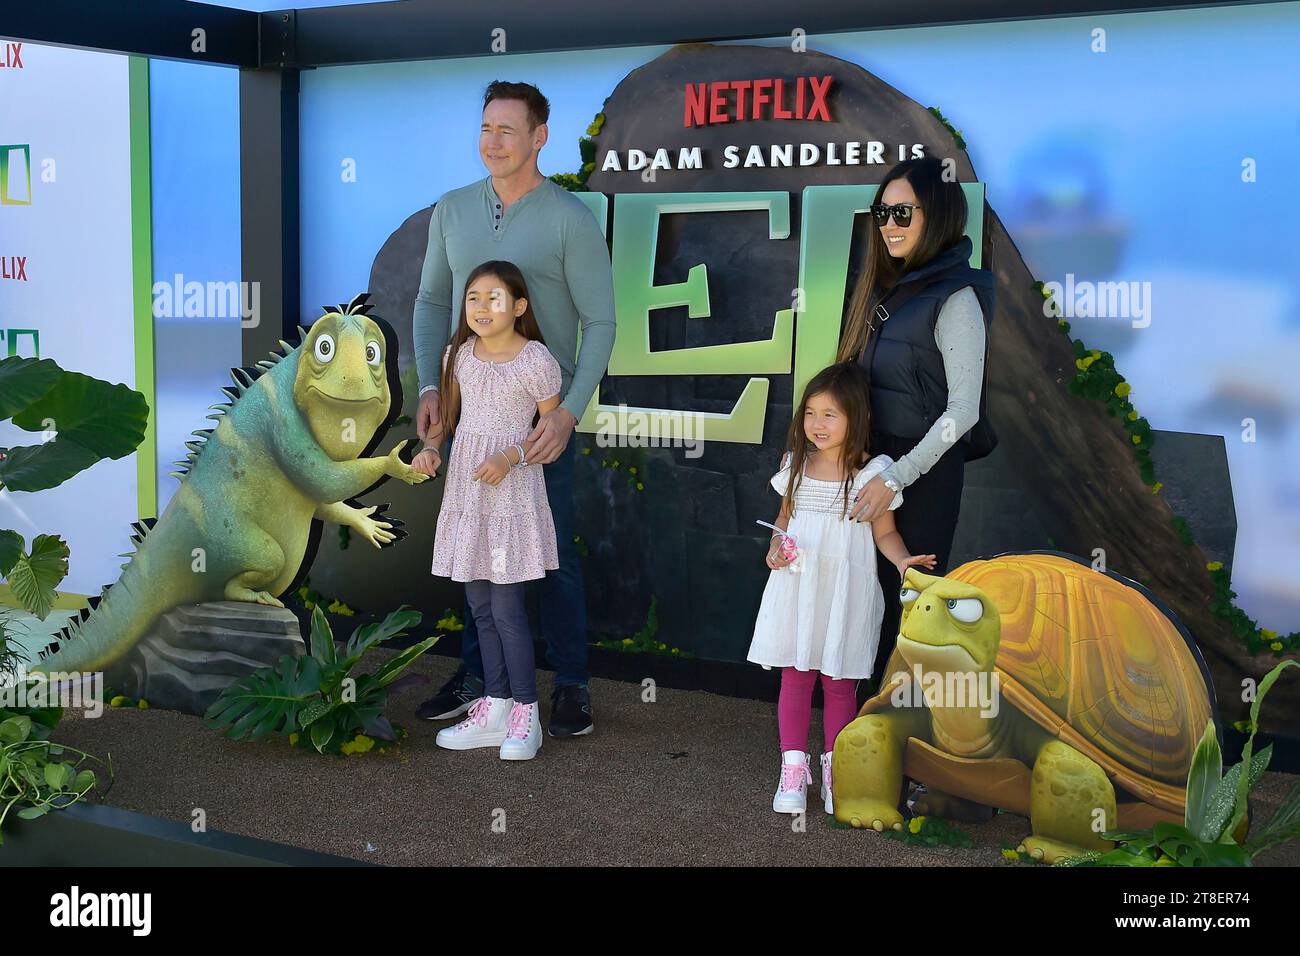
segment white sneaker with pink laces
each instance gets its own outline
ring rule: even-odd
[[[833,814],[832,789],[832,753],[823,753],[820,758],[822,774],[821,796],[826,814]]]
[[[542,745],[542,731],[540,726],[539,707],[537,701],[530,704],[515,702],[510,712],[505,738],[500,745],[499,757],[504,760],[528,760],[534,757]]]
[[[792,750],[783,752],[780,781],[773,802],[773,810],[778,813],[799,814],[806,812],[806,788],[812,781],[809,765],[809,755],[803,751]]]
[[[500,745],[506,737],[510,713],[514,703],[513,699],[484,696],[477,699],[471,706],[465,719],[453,726],[440,730],[436,737],[436,745],[446,749],[463,750]]]

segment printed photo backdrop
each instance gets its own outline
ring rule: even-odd
[[[860,69],[858,94],[873,105],[825,138],[921,142],[961,157],[962,177],[984,184],[990,214],[984,237],[999,275],[1000,306],[1031,315],[1035,279],[1075,290],[1089,283],[1122,282],[1146,295],[1122,317],[1071,314],[1072,335],[1115,355],[1136,407],[1161,436],[1153,453],[1170,501],[1186,517],[1201,547],[1187,549],[1169,527],[1170,513],[1140,503],[1141,482],[1110,489],[1087,427],[1098,409],[1062,400],[1046,440],[1033,439],[1015,379],[1005,379],[995,420],[1007,446],[970,476],[985,492],[965,500],[955,559],[1012,547],[1107,548],[1114,568],[1180,594],[1190,625],[1209,629],[1207,558],[1230,568],[1241,606],[1267,627],[1288,632],[1300,614],[1295,542],[1300,510],[1284,460],[1295,441],[1297,386],[1285,368],[1300,356],[1293,277],[1300,254],[1280,226],[1297,202],[1281,171],[1296,134],[1293,86],[1285,79],[1296,50],[1300,6],[1279,6],[858,33],[807,38],[807,54],[793,54],[789,38],[714,46],[708,75],[673,74],[661,47],[320,69],[302,78],[303,303],[336,302],[366,287],[407,336],[429,206],[446,190],[483,177],[476,140],[483,87],[493,79],[525,79],[551,99],[550,141],[539,158],[543,174],[579,172],[578,144],[599,111],[608,108],[588,186],[611,198],[616,233],[618,194],[639,192],[780,189],[791,193],[790,239],[769,239],[765,214],[754,212],[664,217],[654,281],[680,283],[691,265],[708,264],[712,313],[707,321],[686,320],[680,307],[651,314],[652,349],[765,338],[796,282],[802,187],[810,183],[878,181],[882,168],[721,171],[646,182],[637,175],[598,172],[608,147],[676,145],[665,136],[681,129],[682,87],[688,81],[747,78],[817,72],[794,60],[769,70],[755,46],[779,56],[827,56]],[[773,374],[761,445],[713,445],[693,464],[679,451],[645,450],[645,490],[611,475],[613,456],[592,446],[581,481],[594,629],[629,635],[643,624],[652,595],[672,640],[707,658],[741,659],[764,574],[750,527],[774,509],[763,490],[790,397],[791,375]],[[436,496],[400,501],[412,538],[375,575],[371,556],[323,551],[312,577],[340,597],[373,606],[415,599],[443,607],[453,593],[427,574]],[[688,377],[669,383],[610,376],[601,400],[646,403],[637,393],[656,389],[694,409],[731,409],[749,376]],[[1060,339],[1023,339],[1003,356],[1065,379],[1075,373]],[[1253,230],[1226,256],[1225,231],[1213,215],[1198,213],[1209,196],[1275,225]],[[741,143],[819,139],[755,124],[720,140]],[[1214,78],[1230,68],[1253,93],[1244,100]],[[1017,473],[1038,479],[1027,489],[1006,484]],[[963,138],[957,141],[928,107],[936,107]],[[743,47],[739,61],[721,59],[726,47]],[[1229,51],[1251,48],[1247,62]]]

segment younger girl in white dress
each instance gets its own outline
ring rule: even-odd
[[[822,775],[822,797],[826,813],[833,813],[831,758],[836,735],[855,717],[857,680],[871,676],[885,607],[877,572],[876,548],[903,572],[912,564],[933,568],[935,555],[909,555],[891,512],[902,504],[902,493],[896,493],[888,511],[871,523],[851,520],[847,514],[859,489],[893,462],[887,455],[869,456],[870,414],[869,382],[860,364],[843,363],[827,367],[809,382],[791,425],[786,452],[771,485],[784,496],[766,560],[771,572],[761,603],[747,660],[782,670],[777,716],[783,765],[772,809],[793,815],[806,811],[806,785],[812,782],[807,744],[813,687],[820,675],[824,696]]]

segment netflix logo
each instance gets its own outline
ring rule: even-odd
[[[28,281],[26,270],[27,256],[0,256],[0,280]]]
[[[692,84],[686,84],[684,102],[684,127],[688,128],[735,122],[769,119],[832,122],[826,100],[833,76],[798,76],[793,81],[780,78],[765,78]]]
[[[19,69],[23,69],[22,54],[23,42],[7,42],[3,44],[3,54],[0,58],[0,68]]]

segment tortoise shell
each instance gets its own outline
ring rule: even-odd
[[[1096,761],[1114,781],[1147,803],[1181,814],[1185,803],[1185,784],[1194,751],[1215,709],[1212,686],[1194,644],[1172,612],[1159,607],[1140,585],[1112,573],[1098,572],[1082,560],[1056,553],[1032,552],[967,562],[944,576],[979,587],[995,604],[1001,616],[1001,635],[996,665],[1004,698],[1042,727]]]

